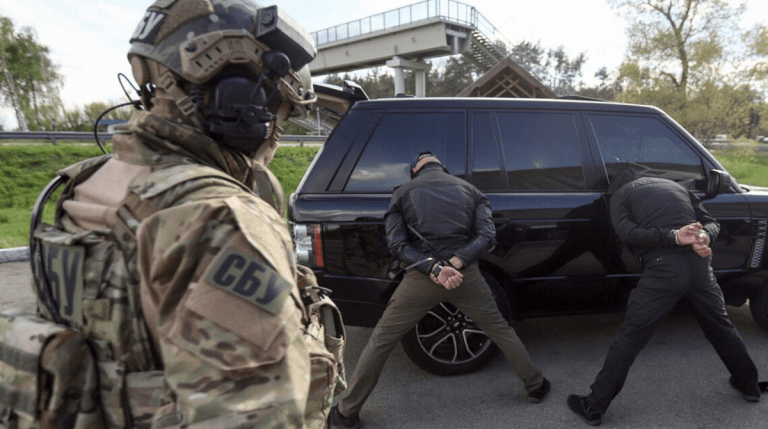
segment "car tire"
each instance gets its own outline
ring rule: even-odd
[[[475,372],[489,363],[499,352],[497,346],[466,316],[451,304],[441,303],[435,307],[411,330],[401,339],[401,344],[408,358],[421,369],[436,375],[459,375]],[[511,321],[512,309],[506,294],[497,281],[487,274],[483,273],[503,316],[507,321]],[[457,321],[459,328],[455,327]]]
[[[764,286],[751,296],[749,300],[750,306],[750,310],[754,320],[764,329],[768,330],[768,287]]]

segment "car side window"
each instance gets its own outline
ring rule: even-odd
[[[478,189],[484,192],[495,191],[507,191],[507,185],[501,170],[500,163],[502,157],[498,152],[498,144],[495,137],[496,131],[494,124],[494,119],[492,113],[475,113],[472,120],[473,144],[472,182]]]
[[[383,115],[362,153],[351,174],[344,189],[344,193],[387,193],[410,179],[409,168],[412,159],[421,152],[430,151],[440,159],[452,175],[465,178],[466,148],[465,114],[461,112],[405,112]]]
[[[472,129],[473,147],[472,178],[474,185],[483,192],[504,191],[580,191],[586,189],[577,129],[574,115],[570,113],[552,112],[520,112],[485,113],[479,112],[473,116]],[[502,143],[499,151],[497,141]]]
[[[586,189],[583,167],[580,154],[578,134],[573,114],[554,112],[501,112],[496,115],[499,128],[504,162],[510,191],[577,191]]]
[[[600,149],[609,179],[627,168],[639,168],[655,176],[668,178],[679,182],[688,181],[695,188],[702,184],[705,174],[701,159],[687,143],[658,118],[647,116],[613,115],[606,114],[589,114],[589,126]]]

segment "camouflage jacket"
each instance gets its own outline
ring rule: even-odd
[[[297,285],[297,267],[285,221],[274,208],[271,194],[262,199],[252,191],[259,182],[259,174],[270,174],[237,152],[229,151],[198,132],[146,112],[135,112],[128,124],[116,130],[113,156],[89,160],[63,171],[72,179],[57,203],[56,226],[39,229],[35,236],[50,244],[47,256],[57,243],[74,248],[83,245],[83,291],[62,298],[58,305],[76,309],[66,319],[95,342],[102,405],[107,427],[172,427],[283,428],[323,427],[333,395],[344,387],[336,380],[341,369],[340,354],[329,351],[327,337],[316,310],[306,308]]]

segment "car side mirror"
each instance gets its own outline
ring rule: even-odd
[[[730,174],[721,170],[713,169],[709,173],[709,178],[708,176],[706,195],[709,197],[713,197],[720,194],[727,193],[730,188],[731,182],[731,178]]]

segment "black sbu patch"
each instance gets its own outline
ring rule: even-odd
[[[130,43],[137,42],[152,44],[154,44],[155,39],[168,14],[154,10],[152,11],[147,11],[135,30],[130,40]]]
[[[204,279],[207,283],[244,299],[273,314],[278,314],[291,291],[292,285],[278,274],[274,269],[262,262],[231,249],[227,249],[216,258]]]
[[[73,323],[77,326],[82,326],[83,322],[82,304],[84,287],[84,267],[85,251],[83,247],[59,245],[46,242],[42,242],[44,255],[43,262],[47,279],[52,291],[54,300],[61,314],[62,318]]]

